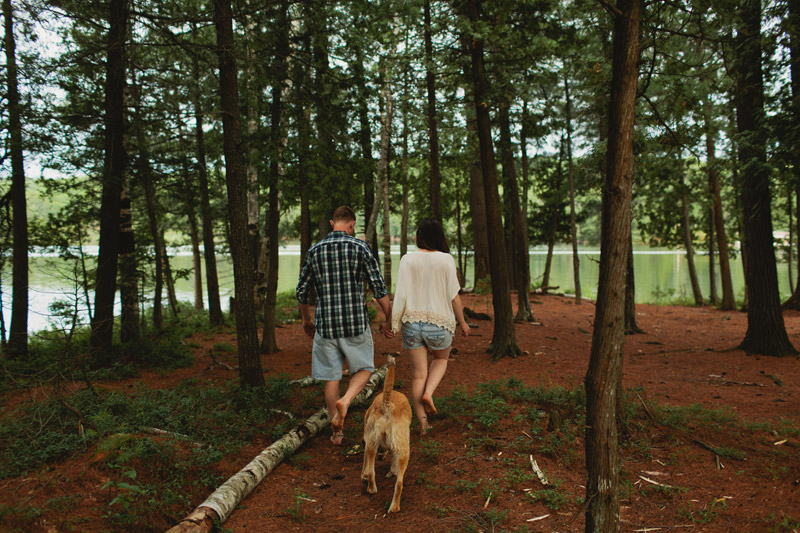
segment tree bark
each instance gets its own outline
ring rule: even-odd
[[[280,217],[279,194],[279,185],[284,172],[283,158],[287,141],[287,133],[282,104],[290,82],[284,74],[272,88],[273,103],[272,108],[272,143],[274,151],[270,164],[267,226],[265,230],[269,241],[266,275],[267,279],[261,351],[268,354],[277,352],[279,349],[275,332],[276,326],[279,248],[279,225]],[[282,0],[279,9],[278,19],[277,72],[288,73],[287,63],[290,54],[288,12],[289,7],[288,0]]]
[[[518,307],[517,313],[514,319],[515,322],[534,322],[534,317],[530,307],[529,297],[530,275],[530,262],[521,206],[520,195],[516,174],[516,164],[512,147],[510,127],[509,103],[505,102],[501,109],[500,117],[502,164],[502,171],[504,179],[504,185],[510,200],[509,204],[511,219],[511,235],[514,243],[512,255],[512,269],[514,273],[512,280],[517,291]]]
[[[691,231],[691,223],[689,213],[689,205],[687,189],[684,180],[684,163],[682,157],[679,156],[678,166],[679,170],[681,211],[682,233],[689,273],[695,305],[702,306],[704,303],[694,260],[694,254],[693,239]]]
[[[624,295],[631,242],[631,191],[633,179],[633,141],[642,4],[637,0],[618,0],[614,28],[614,49],[613,53],[606,177],[602,200],[601,253],[598,293],[589,367],[585,380],[587,401],[586,424],[586,457],[587,469],[585,532],[617,532],[620,527],[619,504],[619,467],[617,417],[618,395],[621,383],[624,341]]]
[[[766,144],[764,130],[764,93],[761,60],[761,0],[744,0],[739,7],[739,25],[735,42],[736,68],[736,113],[740,172],[740,187],[743,212],[743,227],[746,245],[743,251],[748,266],[745,272],[748,288],[748,328],[740,348],[749,353],[777,356],[797,354],[786,333],[779,297],[771,215],[770,172],[766,159]]]
[[[177,317],[179,312],[177,298],[175,289],[174,278],[171,271],[170,259],[168,253],[164,227],[161,224],[160,229],[160,241],[163,248],[162,256],[164,264],[163,268],[165,285],[167,289],[167,293],[168,301],[173,318]]]
[[[572,153],[572,122],[571,117],[572,107],[572,103],[569,90],[569,84],[565,62],[564,77],[566,128],[566,147],[568,170],[570,213],[570,229],[573,254],[572,258],[575,295],[576,304],[582,304],[582,296],[580,278],[580,261],[578,253],[578,246],[576,222],[575,201],[575,192],[574,173]]]
[[[206,269],[206,286],[209,309],[209,321],[212,326],[222,325],[223,321],[219,292],[214,239],[207,168],[202,107],[200,99],[201,90],[200,83],[200,73],[198,61],[196,56],[193,61],[193,74],[192,95],[195,119],[195,144],[198,169],[198,182],[201,204],[201,215],[204,261]]]
[[[795,195],[797,199],[796,212],[798,242],[800,242],[800,131],[797,130],[800,119],[800,0],[789,0],[788,26],[789,30],[790,65],[791,107],[790,111],[795,129],[792,137],[793,149],[791,156],[791,161],[794,174],[795,188]],[[797,284],[791,297],[783,305],[784,309],[800,310],[800,252],[797,263]]]
[[[408,139],[409,135],[408,120],[408,102],[409,98],[407,89],[408,85],[408,74],[406,70],[404,74],[404,81],[402,121],[403,125],[402,140],[402,149],[400,174],[402,193],[402,207],[400,237],[400,256],[403,257],[407,252],[408,242],[409,202],[408,159]]]
[[[212,530],[215,522],[224,523],[235,509],[276,466],[303,445],[309,438],[314,437],[331,423],[325,406],[297,428],[292,430],[263,450],[247,465],[218,488],[190,514],[166,533],[206,533]],[[389,366],[384,365],[372,373],[362,392],[351,401],[351,408],[365,403],[374,393],[377,387],[384,379]]]
[[[716,282],[715,253],[715,241],[713,202],[709,213],[709,220],[707,240],[709,261],[709,301],[711,305],[716,306],[718,302],[718,296]]]
[[[240,385],[259,387],[265,385],[261,365],[252,293],[253,289],[253,258],[248,243],[246,200],[246,176],[244,170],[238,100],[238,86],[230,0],[214,0],[214,19],[217,36],[217,50],[219,58],[219,70],[221,111],[223,122],[223,137],[231,244],[231,253],[233,261],[235,293],[237,297],[235,308],[239,370]]]
[[[139,302],[137,266],[135,242],[132,221],[132,209],[128,185],[129,181],[126,173],[124,177],[120,207],[119,224],[120,238],[119,263],[119,281],[121,306],[120,329],[120,342],[139,342],[141,337],[139,323]]]
[[[793,242],[794,238],[793,229],[793,192],[790,186],[787,189],[787,212],[789,232],[788,241],[787,264],[790,292],[794,294],[793,263]]]
[[[431,21],[431,0],[424,0],[424,36],[425,58],[427,104],[426,109],[428,124],[430,179],[430,190],[431,212],[433,218],[442,221],[441,176],[439,165],[439,147],[436,112],[435,77],[433,70],[433,60]]]
[[[184,174],[186,211],[187,220],[189,225],[189,229],[192,252],[193,281],[194,297],[194,309],[200,311],[204,310],[202,276],[202,259],[199,246],[200,242],[199,229],[196,216],[195,195],[195,186],[191,181],[190,173],[188,167],[188,163],[185,161],[183,170]]]
[[[120,204],[123,176],[127,162],[124,141],[125,129],[124,118],[125,62],[125,43],[127,34],[128,4],[126,0],[111,0],[109,6],[109,27],[105,83],[104,148],[105,155],[100,213],[100,232],[96,276],[94,315],[91,327],[90,345],[95,358],[105,358],[110,353],[113,337],[114,304],[119,254],[119,222]]]
[[[636,321],[635,300],[635,287],[634,264],[634,258],[632,248],[632,237],[628,249],[627,270],[625,292],[625,334],[640,334],[645,332],[638,326]]]
[[[720,274],[722,289],[722,299],[720,303],[720,310],[733,310],[735,306],[735,297],[732,282],[727,239],[723,217],[719,178],[715,155],[716,147],[716,130],[713,123],[713,105],[710,98],[706,98],[703,103],[704,109],[704,117],[706,129],[706,146],[708,179],[713,203],[713,220],[719,254]]]
[[[470,194],[470,207],[472,224],[473,246],[473,272],[474,276],[473,287],[477,287],[480,281],[486,279],[489,274],[489,253],[488,230],[486,222],[486,198],[484,192],[483,176],[481,168],[480,151],[477,130],[477,121],[475,113],[475,103],[466,101],[465,113],[467,125],[467,152],[469,160]],[[465,65],[465,76],[466,80],[472,80],[471,65]],[[467,95],[471,94],[471,88],[466,88]]]
[[[139,178],[145,193],[145,197],[149,227],[153,243],[155,256],[154,267],[155,284],[153,304],[153,324],[156,330],[161,330],[164,326],[162,298],[164,285],[164,251],[158,219],[158,210],[156,202],[149,156],[142,143],[144,139],[142,135],[138,134],[139,140],[139,153],[138,162]]]
[[[363,51],[360,46],[356,46],[356,61],[353,66],[354,81],[358,89],[359,142],[361,150],[362,167],[361,165],[362,182],[364,187],[364,204],[365,220],[370,220],[375,201],[374,160],[372,154],[372,140],[368,106],[368,95],[364,65]],[[377,258],[378,250],[377,233],[368,243]]]
[[[11,192],[13,239],[12,294],[12,312],[8,348],[13,355],[22,356],[27,355],[28,337],[28,315],[29,309],[28,294],[29,286],[28,263],[28,229],[23,152],[23,136],[21,122],[21,107],[18,86],[13,15],[11,0],[3,0],[3,8],[5,32],[6,78],[7,84],[9,147],[11,162]]]
[[[471,54],[472,74],[477,128],[480,150],[480,156],[486,206],[486,224],[488,232],[489,255],[494,313],[494,329],[490,350],[494,362],[505,356],[515,357],[521,353],[516,342],[508,271],[501,216],[501,212],[488,106],[488,85],[485,72],[483,39],[476,35],[470,35],[467,44]],[[482,21],[482,8],[480,0],[468,0],[463,6],[466,16],[473,25]]]

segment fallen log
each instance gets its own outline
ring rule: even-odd
[[[206,533],[211,531],[215,524],[223,524],[233,511],[279,463],[294,452],[305,442],[330,424],[327,408],[323,407],[296,429],[292,430],[263,450],[246,466],[225,482],[185,518],[166,533]],[[357,406],[370,398],[384,378],[389,365],[385,365],[373,372],[363,390],[352,402],[350,406]]]

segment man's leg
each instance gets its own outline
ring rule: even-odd
[[[337,431],[342,431],[346,415],[350,404],[355,397],[361,392],[368,381],[371,374],[370,370],[360,370],[352,375],[349,382],[347,390],[341,398],[334,402],[334,413],[331,419],[331,424],[334,430],[334,435]],[[326,385],[326,402],[327,398],[327,383]],[[336,394],[338,398],[338,384]]]

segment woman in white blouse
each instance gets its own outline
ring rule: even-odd
[[[412,401],[420,426],[420,434],[424,436],[430,427],[426,418],[436,413],[433,394],[445,374],[453,336],[457,326],[463,336],[468,336],[470,329],[463,316],[463,307],[459,294],[460,287],[453,258],[450,252],[441,224],[436,219],[426,219],[419,223],[416,235],[416,243],[419,250],[404,255],[400,262],[393,304],[392,327],[394,332],[402,332],[402,344],[409,358],[412,370]],[[427,351],[432,351],[433,358],[428,369]]]

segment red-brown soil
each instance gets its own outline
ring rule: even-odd
[[[744,313],[702,308],[637,305],[637,321],[645,333],[626,337],[623,384],[638,405],[687,406],[698,403],[709,409],[729,409],[742,420],[733,426],[690,422],[690,428],[632,424],[626,436],[630,445],[622,450],[622,468],[627,487],[621,498],[622,531],[793,531],[800,522],[800,359],[749,356],[735,348],[745,334],[748,319]],[[310,440],[299,452],[303,461],[280,464],[233,514],[223,527],[237,531],[483,531],[495,530],[583,531],[582,506],[576,500],[584,496],[585,474],[582,428],[557,454],[544,454],[532,443],[529,452],[549,477],[561,480],[560,491],[570,498],[560,509],[551,510],[541,501],[533,501],[523,489],[542,490],[537,480],[512,488],[502,482],[513,460],[531,471],[526,458],[512,442],[530,431],[531,422],[516,423],[512,415],[492,431],[495,447],[470,456],[466,442],[468,430],[461,419],[442,410],[430,435],[422,438],[412,433],[412,453],[399,514],[386,515],[395,480],[384,478],[389,462],[378,461],[378,494],[367,494],[360,480],[362,453],[347,454],[359,442],[364,406],[351,410],[344,447],[333,447],[327,433]],[[478,383],[514,378],[529,386],[561,386],[573,389],[581,385],[588,365],[594,309],[590,301],[576,306],[572,297],[535,295],[532,308],[540,325],[520,324],[516,329],[518,345],[527,355],[493,363],[486,351],[492,335],[492,322],[478,321],[472,337],[455,339],[457,352],[436,395],[444,397],[460,385],[472,392]],[[118,528],[102,518],[106,473],[92,465],[92,451],[34,475],[0,481],[0,502],[38,502],[59,495],[80,495],[59,517],[46,515],[28,523],[33,531],[57,531],[65,515],[87,517],[79,531],[106,531]],[[285,373],[294,378],[309,375],[311,342],[296,323],[278,329],[280,353],[262,357],[268,375]],[[189,377],[216,382],[234,377],[234,373],[218,366],[208,370],[207,346],[197,349],[194,365],[168,373],[144,372],[138,379],[107,384],[126,391],[134,380],[151,388],[168,388]],[[260,438],[236,457],[227,457],[219,469],[227,477],[243,466],[268,442]],[[713,454],[695,441],[745,452],[744,460],[723,458],[718,467]],[[376,364],[383,364],[382,352],[401,351],[399,338],[389,340],[375,334]],[[795,346],[800,347],[800,313],[785,312],[786,329]],[[466,295],[466,306],[491,314],[491,296]],[[399,391],[409,394],[409,362],[398,357]],[[232,333],[201,342],[206,345],[236,338]],[[673,487],[659,490],[639,476]],[[488,501],[481,487],[499,487]],[[2,399],[6,413],[14,398]],[[13,529],[0,521],[0,532]],[[235,365],[235,356],[227,355],[224,360]],[[206,495],[198,495],[192,505],[198,505]],[[535,523],[527,520],[549,514]]]

